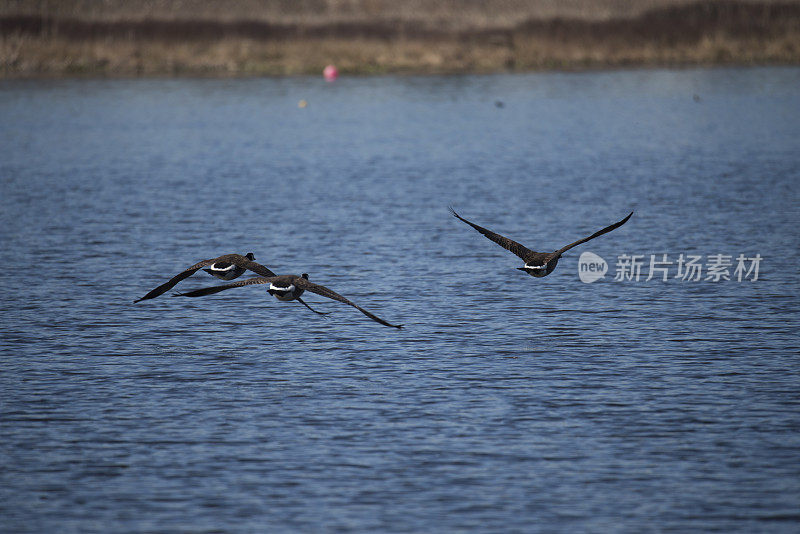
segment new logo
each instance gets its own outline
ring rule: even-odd
[[[579,277],[582,282],[587,283],[591,283],[603,278],[608,270],[608,264],[603,258],[591,252],[581,252],[578,264]]]

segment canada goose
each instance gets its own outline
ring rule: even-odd
[[[255,262],[253,253],[248,253],[245,257],[238,254],[230,254],[211,259],[204,260],[195,264],[172,278],[167,282],[157,287],[141,298],[134,301],[134,303],[154,298],[164,293],[186,278],[190,276],[203,267],[210,266],[210,268],[203,270],[216,277],[225,280],[232,280],[242,275],[246,270],[250,270],[262,276],[276,276],[271,270]]]
[[[574,242],[551,253],[535,252],[514,241],[475,224],[461,217],[451,206],[450,211],[458,219],[469,225],[492,241],[515,254],[525,262],[525,266],[516,268],[535,277],[543,277],[549,275],[555,268],[561,256],[565,251],[615,229],[626,223],[631,216],[633,212],[621,220],[596,232],[590,236]]]
[[[353,306],[371,319],[383,325],[401,329],[402,325],[395,325],[387,322],[364,309],[342,296],[324,286],[312,283],[308,279],[308,274],[299,275],[288,275],[260,277],[251,278],[228,284],[200,289],[184,293],[178,293],[173,296],[196,297],[209,295],[229,289],[256,284],[269,284],[267,291],[270,295],[275,296],[278,300],[285,301],[297,300],[316,313],[320,313],[308,306],[300,297],[306,290],[331,299]]]

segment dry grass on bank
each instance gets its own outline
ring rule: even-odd
[[[77,18],[90,21],[183,20],[208,20],[222,22],[242,20],[289,24],[313,25],[356,22],[363,25],[380,21],[405,21],[420,25],[452,30],[471,30],[489,27],[510,27],[528,20],[546,20],[556,18],[583,20],[600,20],[635,17],[649,10],[686,4],[694,0],[382,0],[0,0],[0,16],[25,15],[48,18]],[[775,3],[786,0],[755,0],[761,3]]]
[[[83,75],[146,76],[151,75],[282,75],[320,72],[331,61],[346,73],[418,72],[423,73],[480,72],[591,68],[615,66],[737,64],[800,64],[800,3],[744,3],[717,1],[678,5],[672,0],[669,6],[632,18],[600,20],[572,19],[528,19],[513,26],[495,26],[474,30],[452,30],[381,22],[311,25],[198,20],[102,21],[71,18],[47,19],[23,17],[0,19],[0,76]]]
[[[428,43],[419,42],[389,43],[383,41],[328,39],[282,42],[264,42],[242,39],[203,43],[193,42],[175,43],[121,41],[79,42],[56,39],[26,42],[26,37],[16,37],[0,39],[0,73],[7,75],[111,75],[134,76],[183,75],[212,75],[217,76],[318,74],[328,62],[334,62],[343,73],[361,74],[382,73],[439,73],[516,71],[658,65],[663,66],[738,64],[796,64],[800,55],[796,38],[776,39],[768,43],[717,36],[707,37],[697,44],[668,47],[645,45],[638,47],[592,46],[587,47],[576,44],[554,43],[535,38],[520,39],[513,51],[505,47],[463,46],[454,42]]]

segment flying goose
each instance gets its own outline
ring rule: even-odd
[[[173,296],[196,297],[209,295],[232,288],[258,284],[269,284],[268,293],[281,301],[297,300],[316,313],[322,314],[306,304],[300,297],[306,290],[331,299],[353,306],[371,319],[383,325],[398,328],[403,326],[389,323],[357,305],[344,297],[324,286],[312,283],[308,279],[308,274],[299,275],[289,275],[257,277],[247,279],[228,284],[200,289],[184,293],[178,293]]]
[[[247,253],[246,257],[238,254],[230,254],[198,262],[172,278],[167,282],[157,287],[133,303],[154,298],[164,293],[186,278],[190,276],[200,269],[208,266],[210,267],[203,270],[214,276],[223,280],[232,280],[242,275],[246,270],[250,270],[262,276],[276,276],[271,270],[255,262],[253,253]]]
[[[525,266],[516,268],[535,277],[544,277],[551,273],[555,268],[561,256],[565,251],[615,229],[626,223],[633,213],[628,214],[625,218],[596,232],[590,236],[576,241],[550,253],[540,252],[535,252],[514,241],[475,224],[461,217],[450,207],[450,211],[458,219],[469,225],[489,239],[518,256],[525,262]]]

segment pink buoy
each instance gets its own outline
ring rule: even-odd
[[[323,73],[324,79],[328,82],[334,82],[338,77],[338,72],[337,68],[333,65],[328,65],[324,68]]]

